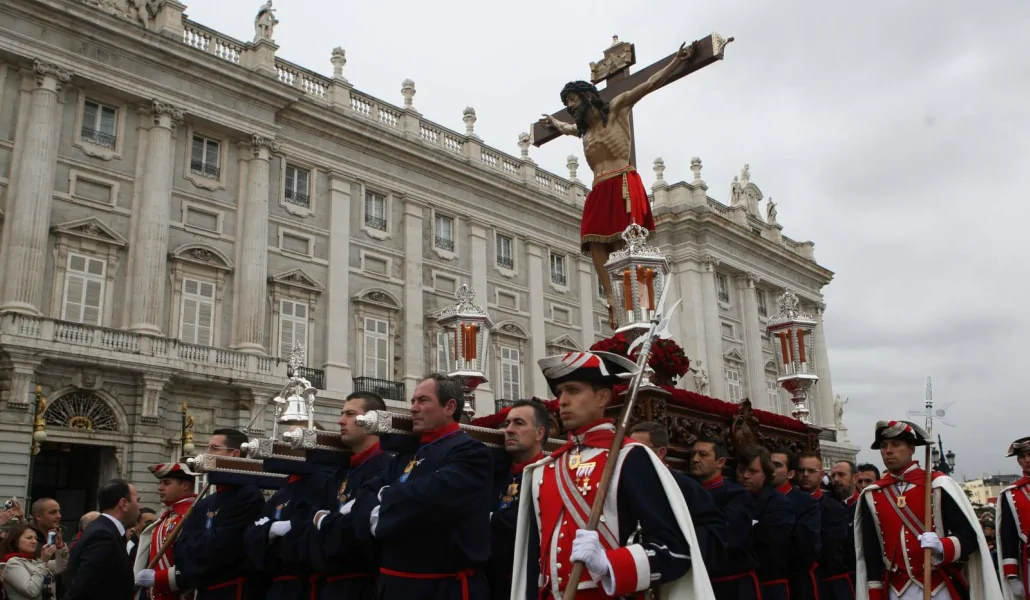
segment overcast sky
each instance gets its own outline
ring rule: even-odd
[[[972,4],[951,0],[863,3],[719,1],[682,3],[639,0],[628,13],[625,1],[562,2],[526,0],[497,7],[472,0],[368,2],[278,1],[278,56],[330,76],[330,50],[341,45],[347,52],[345,75],[358,90],[400,105],[403,79],[416,81],[415,107],[431,120],[462,132],[461,110],[472,105],[478,113],[477,132],[489,145],[517,155],[517,138],[540,113],[560,109],[558,92],[569,79],[585,79],[614,34],[635,45],[641,68],[714,31],[737,38],[721,61],[647,98],[635,112],[638,161],[647,186],[654,180],[649,165],[659,155],[666,160],[668,181],[690,180],[689,157],[701,156],[710,195],[725,202],[732,177],[749,162],[753,181],[776,200],[785,236],[815,242],[817,261],[837,274],[827,290],[826,328],[835,394],[851,399],[844,414],[852,440],[863,448],[859,459],[881,462],[868,448],[876,419],[899,418],[922,406],[925,376],[933,376],[935,398],[955,427],[939,426],[946,448],[957,452],[959,477],[1019,470],[1003,453],[1011,439],[1029,434],[1026,350],[1030,329],[1026,232],[1030,202],[1021,180],[1030,151],[1030,35],[1030,3],[1014,0]],[[187,1],[189,18],[245,41],[253,38],[253,18],[262,0]],[[567,177],[566,156],[582,154],[577,139],[565,138],[530,152],[542,167]]]

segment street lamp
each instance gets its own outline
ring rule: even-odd
[[[779,375],[777,382],[790,393],[794,408],[791,414],[796,419],[808,424],[810,412],[807,403],[808,392],[815,385],[819,378],[812,360],[815,352],[815,346],[813,333],[817,323],[811,316],[800,311],[800,298],[792,291],[787,289],[778,299],[779,313],[770,319],[767,329],[778,359],[777,363]]]
[[[46,425],[44,414],[47,407],[47,400],[43,395],[41,386],[37,386],[35,390],[35,396],[34,413],[30,446],[30,461],[27,479],[26,500],[26,510],[31,504],[35,457],[39,454],[42,444],[47,440]]]
[[[614,304],[613,310],[617,323],[616,333],[623,333],[631,343],[637,337],[649,331],[659,299],[668,283],[671,270],[668,260],[658,248],[647,243],[648,229],[634,223],[624,230],[622,237],[626,247],[612,253],[604,266],[610,278]]]
[[[195,449],[193,442],[194,417],[188,413],[188,405],[184,402],[181,406],[181,433],[180,446],[183,458],[193,456]]]
[[[447,375],[456,378],[461,384],[464,397],[463,413],[470,420],[475,415],[474,392],[479,385],[488,381],[485,372],[485,359],[489,334],[493,324],[484,308],[473,303],[476,294],[467,284],[463,284],[456,293],[457,303],[443,309],[438,319],[438,323],[445,331],[447,366]]]

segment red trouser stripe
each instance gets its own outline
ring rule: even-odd
[[[403,572],[381,567],[380,570],[381,574],[394,577],[410,579],[427,580],[456,579],[461,583],[462,596],[462,600],[469,600],[468,581],[469,576],[473,575],[475,571],[472,569],[467,569],[457,573],[439,574]]]

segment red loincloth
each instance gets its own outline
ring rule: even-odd
[[[651,232],[656,229],[648,197],[640,176],[633,167],[627,166],[626,168],[601,175],[594,180],[594,184],[586,199],[581,224],[581,247],[583,252],[589,252],[589,243],[621,243],[624,230],[634,221]]]

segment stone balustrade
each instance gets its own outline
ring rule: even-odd
[[[274,357],[268,357],[225,349],[184,343],[176,339],[150,336],[128,331],[87,325],[15,313],[7,313],[0,317],[0,345],[7,347],[28,347],[44,353],[53,352],[66,356],[81,356],[84,361],[106,363],[138,368],[143,365],[174,370],[179,376],[204,381],[226,377],[226,370],[235,371],[234,380],[280,385],[285,373],[285,363]]]

